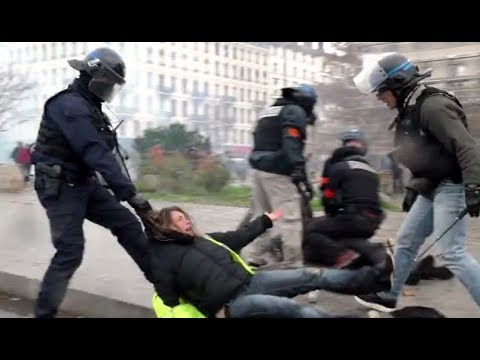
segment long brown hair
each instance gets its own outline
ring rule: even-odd
[[[193,222],[190,216],[183,209],[178,206],[169,206],[171,207],[166,207],[159,210],[155,210],[148,212],[147,219],[150,226],[154,231],[163,234],[167,234],[172,231],[170,227],[173,223],[171,214],[176,211],[182,213],[192,224],[193,231],[197,236],[197,233]]]

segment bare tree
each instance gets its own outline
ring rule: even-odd
[[[20,109],[18,108],[21,102],[36,85],[36,83],[30,80],[27,74],[17,71],[11,63],[0,70],[0,131],[7,131],[10,124],[18,124],[22,122],[22,118],[15,118],[15,115],[21,113]]]

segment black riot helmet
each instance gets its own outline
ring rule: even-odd
[[[120,55],[111,49],[103,47],[102,48],[98,48],[89,53],[83,60],[68,60],[69,65],[73,68],[81,72],[85,72],[91,76],[91,79],[88,86],[89,90],[99,98],[104,101],[110,102],[122,87],[125,83],[126,68],[123,60]]]
[[[317,118],[316,114],[312,111],[317,101],[317,95],[315,89],[311,86],[306,84],[302,84],[297,87],[290,87],[281,89],[283,98],[292,100],[306,111],[307,115],[309,118],[309,122],[312,126],[314,124]]]
[[[367,153],[368,149],[368,142],[366,137],[364,133],[359,129],[355,128],[347,130],[340,135],[339,139],[343,147],[344,146],[348,146],[349,141],[358,141],[363,144],[363,146],[362,150],[364,156]]]
[[[375,93],[390,90],[399,98],[402,98],[404,94],[415,88],[418,82],[430,76],[432,72],[431,70],[421,73],[418,68],[411,60],[400,54],[394,53],[385,56],[377,61],[369,63],[354,79],[354,83],[359,90],[364,93]]]

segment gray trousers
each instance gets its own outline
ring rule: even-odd
[[[264,213],[279,209],[283,212],[283,217],[273,224],[277,233],[282,236],[284,261],[289,262],[296,262],[301,260],[301,247],[303,232],[301,213],[300,195],[295,185],[291,182],[291,178],[288,176],[269,173],[257,170],[253,170],[252,213],[254,218],[260,216]],[[244,248],[242,252],[248,262],[257,263],[264,261],[270,262],[267,258],[267,254],[270,248],[270,235],[266,233]]]

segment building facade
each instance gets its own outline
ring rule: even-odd
[[[209,137],[215,151],[222,152],[227,151],[248,152],[252,142],[251,132],[256,121],[259,111],[272,101],[281,87],[307,83],[314,84],[322,80],[323,59],[314,53],[273,44],[268,46],[251,43],[231,42],[148,42],[133,43],[125,42],[98,43],[75,42],[38,42],[34,43],[8,43],[9,58],[15,71],[25,74],[36,86],[23,101],[18,102],[17,111],[9,117],[9,130],[14,137],[35,137],[44,102],[48,97],[66,87],[78,73],[67,64],[66,59],[84,57],[86,53],[100,46],[109,46],[123,56],[127,67],[126,84],[115,100],[107,106],[118,116],[111,119],[115,122],[119,119],[124,121],[118,131],[120,137],[133,138],[141,136],[145,130],[177,122],[185,124],[189,130],[197,130],[203,135]]]

